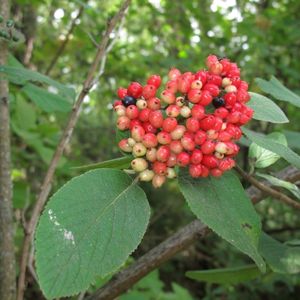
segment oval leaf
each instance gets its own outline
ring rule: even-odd
[[[97,276],[102,277],[117,270],[126,260],[139,244],[145,232],[150,217],[150,208],[143,190],[132,182],[131,178],[122,171],[110,169],[97,169],[86,173],[71,180],[53,195],[47,205],[37,227],[35,244],[37,271],[40,285],[46,297],[50,299],[77,294],[81,291],[87,289]]]
[[[186,274],[187,277],[198,281],[203,282],[221,284],[227,285],[236,284],[251,280],[261,276],[261,272],[259,270],[256,265],[246,265],[248,266],[237,267],[231,268],[217,269],[198,271],[188,271]]]
[[[249,158],[253,159],[254,161],[254,166],[257,168],[265,168],[273,164],[278,160],[280,159],[280,155],[261,147],[255,143],[252,143],[249,148]],[[266,135],[266,139],[269,139],[275,142],[277,142],[285,146],[287,146],[287,142],[286,138],[283,134],[278,132],[275,132],[268,135]]]
[[[226,172],[220,178],[208,177],[210,178],[193,179],[185,172],[181,170],[179,178],[179,186],[193,213],[203,222],[219,235],[243,252],[250,256],[256,263],[261,270],[265,272],[265,264],[257,249],[258,244],[261,231],[261,225],[259,216],[257,215],[239,180],[233,172]]]
[[[263,91],[268,94],[272,95],[275,98],[279,100],[288,102],[298,107],[300,107],[300,96],[299,96],[288,89],[284,86],[283,86],[281,82],[277,80],[273,75],[270,80],[271,81],[267,81],[257,77],[255,81],[261,89]]]
[[[300,156],[286,146],[279,143],[271,140],[267,138],[266,137],[265,135],[256,133],[244,127],[242,129],[248,138],[260,146],[275,153],[279,155],[290,163],[294,166],[300,169]]]
[[[273,101],[266,97],[256,93],[248,93],[252,96],[251,97],[250,101],[246,104],[254,110],[254,114],[253,118],[257,120],[265,121],[275,123],[285,123],[289,122],[289,121],[285,114]]]

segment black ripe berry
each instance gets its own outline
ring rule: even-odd
[[[221,97],[215,97],[214,99],[213,97],[213,102],[212,102],[214,107],[217,108],[221,107],[225,105],[225,100]]]
[[[133,97],[129,96],[125,96],[122,101],[122,102],[125,107],[127,107],[131,105],[135,105],[136,103],[136,99]]]

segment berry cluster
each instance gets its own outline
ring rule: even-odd
[[[118,97],[122,100],[115,100],[114,108],[118,117],[117,126],[120,131],[130,131],[130,137],[119,142],[120,149],[125,152],[132,153],[135,158],[131,163],[132,169],[138,173],[141,181],[152,181],[153,187],[160,187],[166,179],[176,177],[175,166],[188,167],[190,175],[195,178],[211,176],[220,176],[235,165],[233,158],[240,151],[235,142],[241,138],[242,133],[240,127],[245,124],[252,118],[253,110],[244,104],[249,101],[248,84],[240,79],[240,71],[236,64],[225,58],[219,58],[214,55],[209,55],[206,60],[207,70],[200,70],[195,73],[189,72],[181,73],[176,67],[170,70],[168,76],[169,80],[158,98],[156,94],[161,84],[161,78],[158,74],[149,77],[145,86],[133,81],[127,88],[118,88]]]

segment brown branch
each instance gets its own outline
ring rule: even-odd
[[[77,15],[76,16],[73,20],[67,33],[64,40],[61,44],[54,56],[50,62],[45,72],[46,75],[49,75],[56,63],[59,58],[60,57],[69,41],[72,34],[76,26],[77,21],[81,16],[83,12],[84,8],[84,6],[82,5],[79,10]]]
[[[119,272],[117,276],[112,279],[109,283],[104,286],[94,294],[87,298],[87,300],[99,300],[101,299],[110,300],[114,299],[125,291],[135,283],[150,272],[181,251],[189,246],[198,239],[206,236],[209,231],[206,225],[197,220],[195,220],[183,228],[143,256],[140,258],[133,264],[129,267]]]
[[[0,78],[0,299],[10,300],[14,300],[16,291],[15,282],[15,262],[14,245],[13,222],[12,197],[12,186],[10,170],[11,161],[10,134],[9,95],[8,81],[4,78]],[[0,65],[6,64],[8,52],[8,48],[7,41],[0,39]],[[2,16],[6,21],[9,17],[10,6],[8,0],[0,0],[0,11]]]
[[[141,257],[131,265],[118,273],[107,283],[93,294],[86,298],[86,300],[110,300],[114,299],[121,294],[125,292],[141,279],[151,272],[151,271],[160,266],[179,252],[185,249],[200,237],[206,236],[209,232],[208,227],[200,223],[200,221],[193,221],[166,240]],[[275,175],[284,180],[288,180],[300,174],[300,171],[295,172],[295,168],[291,167],[288,167]],[[251,187],[247,189],[248,196],[253,200],[252,196],[256,200],[252,202],[257,203],[263,199],[264,193],[259,190],[257,191]]]
[[[273,188],[262,183],[256,179],[252,176],[248,174],[238,166],[236,166],[235,169],[243,178],[263,192],[284,203],[298,210],[300,210],[300,203],[295,201],[291,198],[283,193],[274,189]]]
[[[78,119],[80,107],[85,97],[89,92],[93,85],[93,81],[95,73],[102,59],[105,54],[111,32],[113,31],[117,24],[123,17],[131,1],[132,0],[125,0],[119,10],[109,22],[108,22],[106,30],[103,36],[95,57],[93,62],[89,70],[81,91],[74,105],[66,126],[51,161],[43,182],[40,193],[35,204],[31,217],[26,229],[23,243],[21,260],[20,263],[20,273],[18,283],[18,291],[17,300],[22,300],[23,298],[25,287],[25,279],[26,269],[32,238],[38,219],[43,208],[50,193],[52,180],[59,161],[62,156],[63,152],[71,137],[76,123]]]

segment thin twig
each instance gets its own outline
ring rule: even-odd
[[[261,191],[286,204],[298,210],[300,210],[300,203],[295,201],[291,198],[283,193],[272,188],[260,182],[252,176],[248,174],[238,166],[236,166],[235,169],[242,177],[254,186],[261,190]]]
[[[89,70],[81,91],[74,105],[66,126],[51,161],[43,182],[40,193],[35,204],[30,220],[26,229],[23,243],[20,267],[20,273],[18,283],[18,291],[17,300],[23,300],[25,285],[25,279],[26,269],[30,247],[34,231],[39,217],[49,195],[51,188],[51,184],[59,161],[62,156],[63,152],[71,137],[79,116],[80,107],[85,97],[90,91],[93,86],[93,81],[95,73],[104,55],[109,40],[109,36],[117,24],[123,16],[131,1],[132,0],[125,0],[119,10],[109,22],[108,22],[106,30],[103,36],[93,62]]]
[[[84,9],[84,6],[82,5],[79,10],[78,13],[74,19],[73,19],[69,29],[66,35],[64,40],[61,44],[54,56],[50,62],[46,70],[45,74],[48,75],[49,75],[59,58],[60,57],[69,41],[72,34],[76,26],[77,21],[78,21],[82,14]]]
[[[88,300],[110,300],[114,299],[132,287],[137,282],[152,271],[160,266],[179,252],[185,249],[195,241],[202,237],[206,236],[209,232],[208,227],[200,223],[200,221],[193,221],[166,240],[141,257],[131,265],[118,273],[107,283],[90,296],[85,299]],[[289,167],[276,174],[280,179],[287,180],[293,176],[298,176],[300,173],[298,169],[296,174],[294,167]],[[260,191],[258,192],[251,187],[246,190],[248,195],[256,204],[264,198],[264,193]]]

